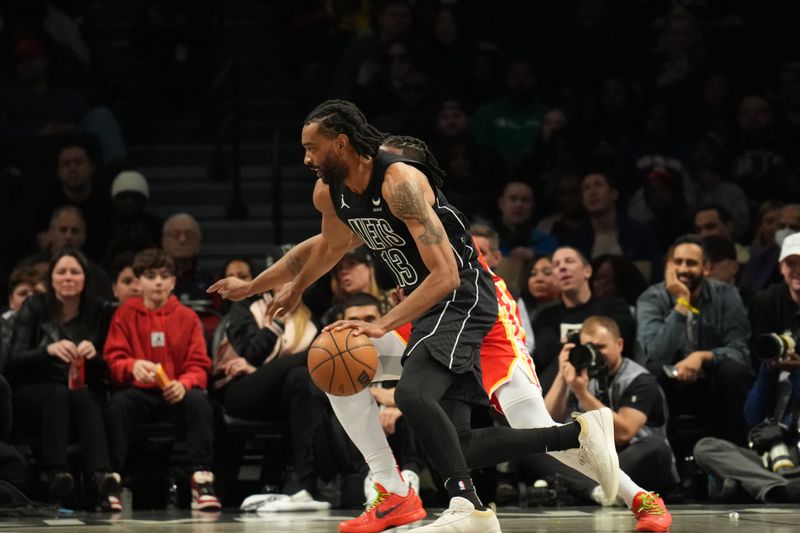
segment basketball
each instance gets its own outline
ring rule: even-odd
[[[377,350],[366,335],[353,336],[354,329],[345,329],[338,331],[330,330],[319,335],[310,348],[308,354],[308,370],[313,381],[320,389],[330,394],[338,396],[347,396],[355,394],[369,386],[373,379],[377,370],[378,358]]]

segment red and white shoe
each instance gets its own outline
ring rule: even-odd
[[[191,509],[205,511],[217,511],[221,509],[221,505],[215,493],[214,486],[214,476],[212,472],[206,471],[197,471],[192,475],[191,484],[191,490],[192,496]]]
[[[122,512],[123,508],[120,497],[117,495],[107,495],[107,504],[109,512],[115,513]]]
[[[381,484],[375,484],[378,495],[369,507],[360,515],[353,519],[341,522],[338,527],[339,533],[378,533],[392,527],[397,527],[424,519],[427,515],[419,498],[413,488],[409,488],[409,493],[405,496],[387,492]]]
[[[634,496],[631,510],[637,520],[637,531],[644,532],[668,532],[672,521],[671,515],[667,509],[662,498],[657,493],[641,491]]]

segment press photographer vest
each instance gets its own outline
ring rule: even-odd
[[[611,377],[606,395],[608,399],[608,407],[616,413],[620,407],[619,402],[624,396],[627,389],[634,380],[641,375],[650,373],[644,367],[629,359],[623,358],[621,365],[615,375]],[[667,439],[666,421],[668,420],[668,412],[667,401],[662,389],[657,387],[662,400],[663,424],[656,426],[645,424],[634,437],[630,440],[629,444],[633,444],[639,440],[653,436]],[[596,398],[601,397],[600,389],[597,379],[591,378],[588,385],[589,391]],[[582,412],[575,396],[570,393],[568,401],[568,412]],[[653,419],[649,415],[648,422]]]

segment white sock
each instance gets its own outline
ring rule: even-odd
[[[540,388],[531,382],[522,371],[515,369],[512,373],[511,380],[496,390],[495,395],[509,423],[512,428],[528,428],[547,427],[555,425],[562,425],[554,421],[547,410]],[[634,496],[643,489],[634,483],[630,477],[620,469],[618,494],[625,502],[627,507],[631,508]],[[591,479],[597,481],[594,475],[575,461],[566,461],[563,452],[548,453],[568,466],[577,470]]]
[[[376,482],[381,484],[387,491],[404,496],[408,494],[409,488],[402,478],[397,467],[396,462],[380,422],[378,406],[368,388],[354,395],[348,396],[335,396],[327,394],[333,410],[349,437],[362,454]]]
[[[511,379],[495,391],[495,396],[512,428],[529,428],[548,427],[556,425],[560,425],[553,420],[545,405],[541,390],[536,384],[532,383],[521,369],[515,368],[512,372]]]

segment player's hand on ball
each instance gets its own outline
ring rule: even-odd
[[[339,320],[323,328],[323,331],[353,329],[353,336],[365,335],[371,338],[378,338],[383,336],[386,334],[385,330],[374,323],[370,323],[356,320]]]
[[[223,298],[234,301],[239,301],[251,295],[251,284],[234,276],[230,276],[217,281],[207,289],[207,293],[219,293]]]

